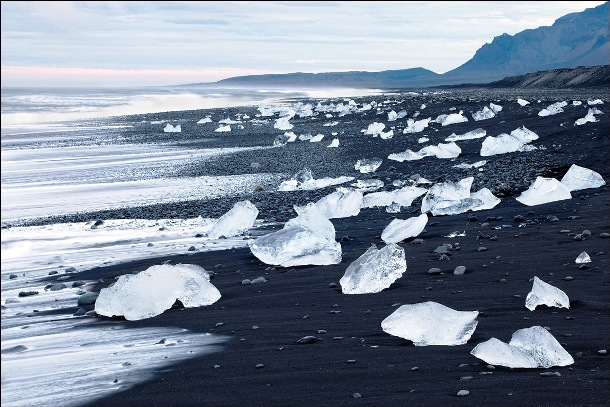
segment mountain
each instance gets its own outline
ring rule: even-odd
[[[414,88],[472,83],[487,83],[511,76],[521,75],[531,72],[583,66],[610,65],[610,56],[609,1],[599,6],[563,16],[556,20],[553,25],[525,30],[514,35],[502,34],[480,48],[470,60],[456,68],[443,74],[438,74],[423,68],[416,68],[375,72],[358,71],[319,73],[298,73],[242,76],[225,79],[208,85],[265,87],[345,87],[398,89]]]
[[[572,68],[567,68],[535,72],[519,76],[507,77],[499,81],[492,82],[485,85],[485,87],[500,88],[553,88],[557,89],[574,88],[584,88],[603,87],[608,88],[610,85],[610,65],[603,65],[599,66],[592,66]]]

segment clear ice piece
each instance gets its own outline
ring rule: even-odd
[[[354,294],[377,293],[387,288],[395,281],[400,278],[407,268],[404,249],[396,244],[389,244],[379,250],[374,244],[362,255],[351,264],[347,269],[344,275],[340,280],[343,294]]]
[[[573,164],[566,173],[561,180],[561,183],[567,187],[570,191],[574,191],[591,188],[597,188],[607,184],[600,174],[592,170]]]
[[[373,158],[371,159],[361,159],[357,161],[354,168],[362,173],[370,173],[376,171],[382,163],[383,159]]]
[[[358,215],[362,206],[363,198],[363,193],[359,190],[354,190],[349,188],[339,187],[336,191],[322,198],[315,203],[321,213],[328,219],[349,217]]]
[[[408,119],[407,122],[405,129],[403,130],[403,134],[407,134],[420,132],[424,130],[428,125],[431,120],[430,116],[428,118],[416,121],[412,119]]]
[[[351,181],[355,178],[353,177],[344,176],[335,178],[328,178],[314,179],[311,170],[304,168],[296,173],[291,179],[282,182],[278,187],[278,191],[312,190],[318,189]]]
[[[552,307],[569,308],[570,304],[568,296],[562,290],[543,281],[535,276],[534,279],[532,288],[526,298],[525,307],[532,311],[539,305],[545,305]]]
[[[572,198],[570,191],[566,185],[554,178],[537,177],[533,184],[525,191],[520,194],[516,199],[518,201],[527,206],[533,206]]]
[[[474,211],[490,209],[496,206],[501,200],[494,196],[486,187],[474,193],[469,193],[474,177],[468,177],[456,183],[450,181],[433,185],[425,196],[422,201],[421,212],[426,213],[431,212],[434,216],[441,215],[450,215],[462,213],[469,211]]]
[[[575,259],[575,263],[580,264],[590,263],[591,261],[591,259],[589,255],[584,251]]]
[[[405,239],[418,236],[422,232],[426,225],[428,220],[427,214],[423,213],[421,215],[404,220],[398,219],[393,219],[387,227],[382,231],[381,238],[386,244],[397,243]]]
[[[407,305],[403,305],[382,321],[381,326],[386,333],[412,341],[415,346],[444,345],[452,346],[465,344],[469,340],[476,328],[478,311],[458,311],[435,302],[428,301],[422,303]]]
[[[215,240],[221,236],[228,237],[239,235],[252,227],[257,217],[259,212],[255,205],[246,200],[235,203],[231,210],[230,210],[219,218],[216,222],[212,230],[207,235]]]
[[[502,134],[496,137],[489,136],[483,141],[480,153],[481,156],[489,156],[508,153],[518,151],[524,147],[527,144],[539,138],[537,134],[528,129],[524,126],[523,126],[514,130],[510,134]]]
[[[128,320],[139,320],[156,316],[171,308],[178,299],[186,308],[203,306],[212,304],[220,299],[221,295],[217,288],[209,280],[209,273],[201,267],[193,264],[177,264],[175,265],[155,265],[135,275],[131,274],[122,275],[111,287],[101,289],[95,304],[95,310],[97,314],[110,317],[115,316],[123,316]]]
[[[405,207],[410,206],[414,199],[426,193],[428,189],[412,186],[408,186],[392,191],[387,191],[375,192],[364,195],[362,206],[363,208],[367,208],[381,206],[388,206],[393,203],[397,203]]]
[[[489,364],[514,368],[547,368],[555,366],[565,366],[573,364],[574,361],[572,357],[547,330],[540,326],[531,326],[533,327],[521,329],[513,333],[510,343],[507,344],[495,338],[490,339],[477,345],[471,352],[471,354]]]
[[[458,134],[453,133],[444,140],[447,142],[475,139],[481,138],[486,136],[486,130],[485,130],[481,128],[476,129],[468,132],[461,135],[456,135]]]

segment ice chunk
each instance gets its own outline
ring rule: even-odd
[[[283,134],[288,137],[287,142],[295,142],[297,138],[297,135],[293,132],[287,132]]]
[[[415,346],[444,345],[452,346],[465,344],[469,340],[476,328],[478,311],[458,311],[435,302],[429,301],[423,303],[403,305],[382,321],[381,326],[386,333],[412,341]]]
[[[285,134],[276,136],[275,140],[274,138],[273,146],[277,147],[282,146],[283,146],[287,143],[290,138],[290,137],[286,132]]]
[[[458,135],[454,133],[449,136],[445,139],[445,141],[450,142],[455,141],[475,139],[485,137],[487,131],[481,128],[476,129],[468,132],[461,135]]]
[[[403,131],[404,134],[415,133],[423,131],[428,126],[431,119],[429,116],[428,118],[416,121],[415,122],[412,118],[407,120],[407,124],[404,130]]]
[[[209,233],[208,236],[214,239],[216,239],[222,236],[229,237],[238,235],[251,228],[254,224],[259,212],[255,205],[248,200],[235,203],[231,210],[230,210],[219,218],[213,228]]]
[[[368,180],[359,180],[356,182],[350,185],[361,191],[364,192],[374,191],[384,186],[384,182],[378,179],[372,179]]]
[[[475,121],[479,121],[489,119],[495,117],[495,112],[491,109],[489,107],[485,106],[483,109],[472,114],[472,116]]]
[[[217,132],[229,132],[231,131],[231,127],[230,125],[226,125],[224,126],[220,126],[214,131]]]
[[[394,160],[398,162],[419,160],[427,156],[435,156],[440,159],[455,158],[459,156],[461,152],[461,148],[453,142],[449,143],[440,143],[436,146],[428,146],[424,147],[417,152],[414,152],[409,149],[401,153],[394,153],[389,155],[388,159]]]
[[[569,191],[574,191],[591,188],[597,188],[606,184],[606,183],[602,176],[598,173],[589,169],[573,164],[563,177],[560,182],[567,187]]]
[[[318,189],[351,181],[355,178],[345,176],[334,178],[328,178],[314,179],[312,173],[308,168],[304,168],[295,174],[292,179],[284,181],[277,187],[279,191],[311,190]]]
[[[362,206],[363,208],[367,208],[381,206],[388,206],[393,203],[397,203],[402,206],[410,206],[413,200],[427,192],[427,190],[423,188],[412,186],[408,186],[392,191],[385,191],[369,193],[364,196]]]
[[[383,139],[388,139],[393,138],[394,132],[393,130],[389,130],[388,132],[381,132],[379,133],[379,137]]]
[[[525,106],[529,104],[530,102],[524,99],[520,98],[519,99],[518,97],[517,102],[520,106]]]
[[[425,143],[429,141],[429,138],[427,137],[421,137],[418,139],[418,143],[420,144]]]
[[[588,105],[596,105],[605,103],[600,99],[597,99],[593,100],[589,99],[587,102]]]
[[[495,103],[490,103],[489,106],[492,111],[497,114],[498,113],[503,110],[502,106],[494,104]]]
[[[417,236],[422,232],[426,225],[428,220],[428,215],[424,213],[416,217],[412,217],[406,220],[397,219],[393,219],[387,227],[383,231],[380,238],[386,243],[397,243],[408,238]]]
[[[518,151],[523,148],[524,145],[530,142],[538,139],[538,135],[525,127],[525,125],[512,131],[510,135],[506,134],[502,134],[497,137],[489,136],[483,141],[480,154],[482,156],[489,156]]]
[[[164,132],[169,133],[174,132],[178,133],[181,132],[181,125],[178,125],[174,126],[168,123],[164,128]]]
[[[354,168],[362,173],[370,173],[376,171],[382,163],[383,160],[378,158],[374,158],[370,159],[361,159],[357,161]]]
[[[344,275],[340,280],[341,289],[344,294],[354,294],[377,293],[387,288],[405,272],[407,267],[404,249],[396,244],[389,244],[379,250],[374,244],[362,255],[351,264],[347,269]]]
[[[442,126],[446,126],[448,125],[460,123],[468,121],[467,117],[463,116],[463,112],[461,111],[458,113],[452,113],[448,115],[445,116],[440,122]],[[437,118],[437,122],[439,122],[439,118]]]
[[[317,134],[317,135],[313,137],[308,141],[311,142],[320,142],[324,137],[324,135],[322,134]]]
[[[388,113],[388,121],[394,121],[398,118],[398,114],[393,110],[389,112]]]
[[[564,111],[563,108],[567,106],[567,102],[565,101],[561,101],[563,102],[558,102],[550,105],[543,109],[538,113],[538,116],[543,117],[560,113]]]
[[[177,264],[175,265],[155,265],[135,275],[131,274],[122,275],[111,287],[101,289],[95,304],[95,310],[97,314],[110,317],[115,316],[123,316],[128,320],[139,320],[156,316],[171,308],[178,299],[186,308],[210,305],[220,299],[221,295],[217,288],[209,280],[209,273],[201,267],[193,264]]]
[[[337,264],[341,262],[341,245],[335,241],[335,230],[333,224],[325,217],[320,212],[313,202],[304,207],[294,207],[299,216],[288,221],[281,230],[262,236],[257,239],[247,242],[253,254],[264,263],[286,267],[302,265],[322,265]]]
[[[572,103],[573,106],[578,106],[582,105],[582,101],[580,101],[574,100]]]
[[[527,294],[525,305],[529,310],[533,311],[539,305],[546,305],[550,307],[554,307],[569,308],[570,306],[568,296],[561,290],[541,280],[535,276],[534,278],[532,290]]]
[[[210,123],[212,122],[211,118],[209,116],[204,118],[203,118],[198,121],[197,124],[201,124]]]
[[[588,122],[596,122],[600,121],[595,117],[596,112],[592,109],[589,109],[587,115],[583,118],[577,119],[575,123],[575,125],[579,126],[584,124]]]
[[[525,205],[532,206],[567,199],[571,199],[571,194],[569,188],[564,185],[564,184],[553,178],[537,177],[533,184],[516,199],[518,201]]]
[[[382,132],[385,127],[385,124],[376,122],[372,122],[364,132],[365,135],[372,135],[376,137]]]
[[[316,202],[316,205],[322,214],[328,219],[349,217],[358,215],[362,206],[363,196],[362,191],[342,187],[338,187],[336,191],[322,198]]]
[[[477,168],[481,167],[486,164],[487,161],[486,160],[482,160],[474,163],[473,164],[463,163],[456,165],[452,166],[455,168],[464,169]]]
[[[580,255],[576,258],[575,263],[580,264],[590,263],[591,262],[591,258],[590,257],[587,253],[583,251]]]
[[[471,351],[471,354],[489,364],[514,368],[547,368],[555,366],[565,366],[573,364],[574,361],[572,357],[547,330],[540,326],[532,326],[532,327],[519,330],[513,333],[510,343],[507,344],[495,338],[479,344]]]
[[[431,213],[435,216],[440,215],[449,215],[463,213],[469,211],[474,211],[490,209],[496,206],[501,200],[494,196],[489,189],[484,188],[474,193],[469,193],[474,177],[468,177],[456,183],[448,181],[443,183],[436,184],[431,187],[422,201],[421,213]]]
[[[339,147],[339,145],[340,143],[338,138],[334,138],[331,142],[327,147],[330,148],[334,148]]]
[[[281,117],[276,120],[274,126],[274,128],[281,130],[289,130],[293,128],[294,126],[288,121],[293,117],[289,115],[290,116]]]

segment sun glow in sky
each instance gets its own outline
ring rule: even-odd
[[[479,47],[505,32],[512,35],[524,30],[552,24],[560,16],[604,4],[600,1],[491,1],[487,2],[451,1],[354,2],[350,1],[267,1],[263,2],[221,1],[134,2],[130,1],[58,2],[2,1],[1,6],[1,70],[2,86],[117,86],[164,85],[214,81],[233,76],[270,73],[347,71],[375,71],[421,67],[442,73],[457,67],[470,59]]]

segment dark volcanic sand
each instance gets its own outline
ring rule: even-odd
[[[376,174],[392,190],[391,182],[418,173],[433,181],[458,180],[474,174],[473,192],[486,185],[504,199],[495,209],[466,214],[431,217],[419,245],[408,239],[400,244],[406,250],[407,272],[388,289],[376,294],[344,295],[338,283],[346,268],[373,243],[381,246],[381,230],[395,217],[404,219],[419,213],[419,200],[398,214],[387,214],[384,209],[365,209],[356,217],[332,220],[343,249],[343,261],[340,265],[273,268],[258,261],[247,248],[151,259],[81,272],[81,279],[104,279],[101,289],[119,275],[142,270],[165,261],[197,264],[216,273],[212,281],[223,297],[211,306],[186,310],[177,306],[154,318],[131,322],[97,316],[101,325],[109,322],[129,327],[176,326],[198,332],[228,335],[231,339],[223,351],[189,360],[158,372],[153,380],[89,404],[98,406],[606,406],[610,399],[610,365],[607,357],[597,351],[610,348],[610,293],[609,240],[599,235],[610,230],[609,186],[575,192],[572,199],[527,208],[514,199],[539,175],[561,178],[572,163],[598,171],[609,183],[609,146],[610,114],[607,95],[598,122],[574,127],[573,122],[587,113],[585,108],[566,107],[564,113],[540,119],[536,113],[550,103],[600,97],[602,92],[488,91],[469,90],[434,96],[402,97],[397,95],[376,98],[380,100],[406,100],[392,109],[413,112],[424,102],[429,106],[418,119],[445,113],[453,106],[468,115],[492,101],[505,107],[494,119],[446,126],[435,125],[420,134],[402,135],[402,127],[390,141],[360,134],[372,121],[387,123],[387,113],[326,118],[292,119],[295,133],[327,134],[321,143],[296,142],[282,148],[242,153],[180,169],[180,175],[235,174],[252,171],[249,164],[259,161],[262,171],[292,173],[307,165],[317,177],[351,175],[364,179],[352,167],[357,158],[381,157],[385,160]],[[380,323],[400,305],[432,300],[460,311],[480,310],[478,327],[466,345],[416,347],[410,342],[383,332]],[[547,369],[490,368],[469,353],[476,345],[494,336],[507,343],[514,331],[536,325],[545,326],[574,358],[574,365]],[[259,218],[285,220],[295,215],[291,205],[309,202],[334,191],[334,187],[311,192],[256,192],[248,196],[62,217],[67,221],[122,216],[219,216],[239,199],[251,199],[261,210]],[[456,142],[464,150],[457,161],[430,158],[400,163],[386,159],[388,154],[442,142],[451,133],[461,134],[482,126],[492,136],[524,125],[541,137],[531,144],[547,148],[483,158],[478,155],[482,139]],[[268,125],[256,131],[250,127],[227,134],[204,133],[193,122],[205,116],[202,111],[179,113],[184,120],[180,139],[203,137],[202,148],[236,145],[269,145],[280,132]],[[532,312],[523,306],[534,275],[566,292],[570,299],[570,309],[541,307]],[[441,244],[459,242],[460,250],[453,250],[449,261],[439,261],[433,250]],[[137,128],[123,135],[129,141],[168,137]],[[489,159],[484,172],[454,169],[453,164]],[[211,111],[214,122],[240,111],[253,115],[250,107]],[[584,250],[593,258],[587,269],[580,269],[574,260]],[[331,131],[338,131],[341,147],[327,150]],[[242,286],[242,280],[264,276],[269,282]],[[296,344],[305,335],[314,335],[322,340],[311,344]],[[515,101],[518,95],[534,103],[522,108]],[[573,236],[587,229],[592,235],[578,242]],[[453,275],[454,268],[466,265],[466,275]],[[426,134],[431,142],[418,146],[416,139]],[[466,237],[443,237],[454,231],[465,231]],[[431,267],[442,268],[442,275],[427,274]],[[341,124],[328,128],[321,124],[336,120]],[[463,388],[471,393],[463,398],[456,395]],[[561,376],[540,376],[544,372],[559,372]],[[514,222],[515,215],[525,216],[525,222]],[[547,221],[549,214],[559,217],[559,221]],[[148,114],[148,120],[166,117]],[[125,121],[144,119],[140,115]],[[406,119],[389,124],[401,125]]]

